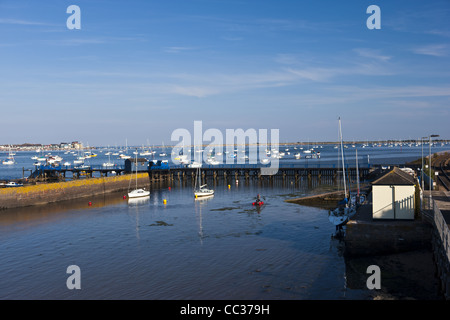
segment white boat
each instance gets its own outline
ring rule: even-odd
[[[207,185],[201,185],[194,193],[195,197],[198,198],[204,197],[206,196],[210,196],[214,195],[214,190],[210,189],[207,188]]]
[[[339,228],[346,224],[352,216],[353,217],[356,213],[356,206],[349,206],[349,202],[347,196],[347,187],[345,170],[343,140],[342,136],[341,123],[340,116],[339,118],[339,134],[341,150],[342,167],[343,173],[344,195],[344,199],[339,203],[339,207],[333,210],[329,211],[329,221],[337,227],[335,228]]]
[[[201,185],[201,175],[200,168],[198,168],[197,173],[197,178],[194,189],[194,195],[196,199],[204,197],[208,197],[214,195],[214,190],[207,188],[207,184]]]
[[[135,189],[128,193],[128,198],[132,199],[135,198],[149,197],[150,193],[150,191],[143,189]]]
[[[4,165],[14,165],[15,163],[16,162],[12,159],[5,159],[7,160],[3,160],[2,163]]]
[[[193,162],[187,166],[190,168],[198,168],[202,167],[202,164],[199,162]]]
[[[213,165],[218,165],[221,163],[213,157],[209,157],[206,161],[208,164]]]
[[[166,154],[165,149],[164,142],[162,142],[162,151],[159,155],[162,157],[163,157],[167,156],[167,152]]]
[[[2,161],[2,164],[5,165],[14,165],[16,163],[14,158],[14,154],[16,153],[11,152],[11,147],[9,147],[9,153],[7,159]]]
[[[47,163],[52,164],[59,164],[63,159],[61,157],[57,156],[50,156],[46,159]]]
[[[110,155],[112,153],[109,153],[108,158],[108,162],[106,162],[102,164],[104,168],[105,167],[110,167],[114,166],[114,163],[111,162]]]
[[[23,186],[23,184],[12,181],[9,182],[4,185],[7,187],[18,187]]]
[[[129,192],[128,193],[128,198],[134,198],[149,197],[150,195],[150,191],[146,190],[143,188],[138,188],[137,175],[137,168],[138,164],[137,159],[137,152],[136,154],[135,170],[136,172],[136,185],[135,189]]]

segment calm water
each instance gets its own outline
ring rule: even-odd
[[[326,210],[285,203],[284,199],[331,190],[337,186],[293,184],[289,182],[276,181],[272,184],[241,181],[230,185],[219,180],[214,198],[194,201],[191,184],[153,187],[150,199],[134,203],[123,199],[122,193],[49,205],[0,212],[0,299],[252,299],[371,299],[375,293],[365,288],[365,276],[351,274],[342,255],[342,244],[331,236],[336,230],[328,221]],[[81,290],[68,290],[66,268],[71,265],[78,265],[81,271]],[[259,192],[266,204],[258,211],[251,204]],[[347,279],[361,279],[351,283]]]
[[[41,207],[2,212],[0,219],[0,280],[0,299],[367,299],[371,293],[364,290],[353,290],[346,287],[346,272],[339,242],[331,238],[335,228],[328,222],[325,210],[284,203],[285,198],[310,192],[300,187],[279,185],[265,186],[255,183],[245,184],[243,180],[239,185],[215,185],[216,195],[209,200],[194,200],[191,186],[176,186],[153,189],[150,200],[130,203],[119,194],[90,199],[94,205],[89,207],[86,199]],[[69,290],[66,286],[68,265],[79,265],[81,272],[81,290]],[[266,204],[259,211],[250,204],[259,192]]]

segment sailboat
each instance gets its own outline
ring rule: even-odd
[[[212,196],[214,195],[214,190],[210,189],[208,189],[206,183],[205,185],[201,185],[201,176],[200,167],[198,167],[197,172],[197,178],[194,189],[194,194],[196,199],[199,198],[203,197]]]
[[[124,153],[120,153],[119,157],[121,158],[119,159],[130,159],[131,157],[131,156],[127,154],[128,150],[127,138],[126,141],[125,151]]]
[[[337,208],[329,212],[329,221],[337,227],[341,227],[346,224],[351,217],[356,213],[356,208],[353,206],[349,206],[349,202],[347,196],[347,191],[346,178],[344,158],[343,149],[343,140],[342,135],[341,120],[339,116],[339,134],[341,150],[342,168],[343,175],[344,193],[344,200],[340,201]]]
[[[146,190],[143,188],[138,188],[137,175],[137,169],[138,165],[137,158],[137,153],[136,155],[135,169],[136,181],[136,185],[135,189],[129,192],[128,193],[128,198],[135,198],[146,197],[150,196],[150,191]]]
[[[164,142],[162,142],[162,151],[159,155],[162,157],[168,156],[167,155],[167,153],[165,151]]]
[[[356,164],[356,168],[357,190],[356,195],[352,195],[351,198],[351,203],[352,205],[357,207],[364,203],[366,199],[366,195],[363,193],[361,193],[360,184],[359,170],[358,163],[358,156],[357,147],[355,150]]]
[[[113,167],[114,165],[115,164],[111,162],[111,159],[110,154],[112,153],[109,153],[108,156],[108,162],[103,163],[103,167]]]
[[[9,147],[9,153],[7,159],[2,161],[2,164],[5,165],[14,165],[16,163],[13,155],[15,154],[11,152],[11,147]]]

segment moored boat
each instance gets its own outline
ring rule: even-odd
[[[349,205],[347,190],[346,175],[345,170],[343,140],[342,136],[341,121],[339,116],[339,135],[341,150],[341,155],[343,176],[344,194],[344,199],[339,202],[337,208],[329,211],[329,221],[336,226],[336,229],[340,229],[344,225],[356,214],[356,207]]]
[[[136,186],[134,190],[128,192],[128,198],[134,198],[149,197],[150,195],[150,191],[145,189],[146,188],[138,188],[137,175],[137,164],[138,166],[137,157],[137,152],[136,154],[136,160],[135,164],[136,168],[135,167],[136,177]]]
[[[213,189],[209,189],[206,184],[202,185],[201,184],[201,176],[200,167],[198,167],[197,174],[197,178],[194,189],[194,195],[196,199],[199,198],[212,196],[214,195],[214,191]]]

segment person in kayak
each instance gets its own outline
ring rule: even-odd
[[[254,201],[253,205],[262,205],[263,203],[260,198],[260,196],[261,195],[257,194],[257,198],[255,202]]]

